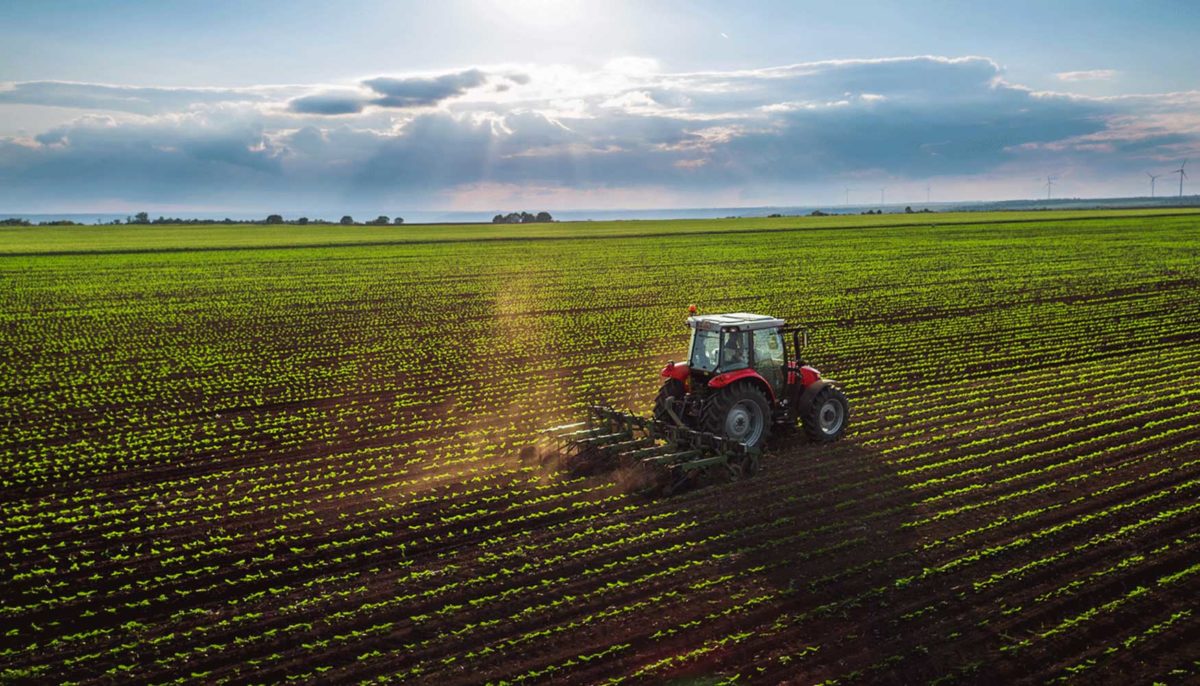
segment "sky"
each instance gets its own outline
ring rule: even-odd
[[[0,62],[0,212],[303,212],[439,210],[482,211],[823,205],[1016,199],[1045,196],[1048,175],[1055,198],[1149,195],[1151,172],[1159,195],[1178,193],[1179,164],[1200,152],[1200,2],[886,2],[482,0],[418,2],[263,0],[252,2],[0,0],[6,48]]]

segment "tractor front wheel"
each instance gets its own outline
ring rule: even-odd
[[[844,435],[849,421],[849,406],[847,398],[840,389],[832,385],[828,385],[817,392],[809,406],[801,409],[801,418],[806,435],[814,442],[826,443],[836,441]]]
[[[765,445],[769,437],[771,428],[771,406],[764,392],[754,385],[744,382],[733,384],[722,389],[709,400],[705,409],[703,424],[706,431],[720,435],[753,448],[760,448]]]

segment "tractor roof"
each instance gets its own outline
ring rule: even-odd
[[[745,313],[728,313],[724,314],[702,315],[688,317],[687,322],[688,326],[698,329],[716,331],[735,331],[754,330],[780,327],[786,324],[784,320],[764,315]]]

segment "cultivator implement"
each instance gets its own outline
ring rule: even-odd
[[[573,473],[590,474],[613,469],[628,470],[637,490],[669,494],[687,486],[702,475],[714,470],[723,470],[735,479],[747,477],[757,471],[761,451],[716,434],[699,431],[666,421],[661,421],[618,410],[610,406],[599,405],[590,407],[587,421],[547,429],[544,433],[555,442],[564,465]]]

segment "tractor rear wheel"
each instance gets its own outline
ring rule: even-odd
[[[653,417],[656,421],[665,422],[669,424],[676,424],[668,410],[679,400],[683,399],[686,393],[684,383],[678,379],[668,378],[663,384],[654,402]],[[676,407],[675,412],[681,411]]]
[[[815,442],[826,443],[836,441],[844,435],[849,421],[849,406],[847,398],[840,389],[832,385],[828,385],[817,392],[809,406],[801,409],[802,414],[801,419],[808,438]]]
[[[759,448],[765,445],[769,437],[771,429],[771,406],[764,392],[759,388],[749,383],[741,382],[723,388],[710,398],[704,411],[703,424],[705,431],[723,436],[753,448]]]

